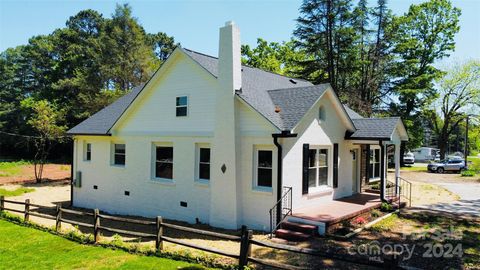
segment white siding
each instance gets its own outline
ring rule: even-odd
[[[187,135],[207,134],[213,132],[214,126],[215,98],[218,87],[216,83],[215,78],[208,73],[183,54],[179,54],[176,59],[171,60],[177,61],[163,74],[143,90],[143,95],[139,102],[134,102],[135,106],[128,110],[125,119],[118,123],[115,131],[127,135],[150,135],[155,134],[176,135],[180,134]],[[188,96],[188,116],[184,117],[176,117],[176,96]]]
[[[315,106],[304,117],[300,124],[295,128],[294,132],[298,134],[298,138],[286,138],[282,139],[284,150],[283,186],[292,186],[293,194],[293,207],[296,208],[313,205],[336,198],[347,196],[352,194],[352,155],[350,151],[354,146],[348,141],[344,140],[345,133],[346,129],[340,116],[341,112],[337,110],[333,103],[333,98],[328,91]],[[322,194],[324,193],[302,195],[302,158],[303,146],[306,142],[311,145],[319,145],[329,147],[329,183],[333,183],[333,143],[339,143],[339,163],[338,188],[332,189],[333,193]],[[318,113],[320,105],[324,108],[325,116],[325,120],[320,122]]]

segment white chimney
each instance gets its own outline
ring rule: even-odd
[[[234,94],[235,90],[240,90],[242,82],[241,73],[241,54],[240,31],[233,21],[225,22],[225,27],[220,28],[219,49],[219,60],[218,69],[219,67],[218,78],[221,85],[230,88]]]

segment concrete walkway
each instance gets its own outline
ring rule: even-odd
[[[435,183],[440,186],[460,196],[460,200],[450,203],[440,203],[429,205],[424,205],[418,207],[432,210],[443,211],[461,215],[473,216],[480,217],[480,183]]]

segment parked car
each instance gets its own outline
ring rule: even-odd
[[[413,153],[411,152],[405,153],[403,158],[404,164],[413,165],[415,162],[415,157]]]
[[[465,164],[465,160],[461,159],[446,159],[441,161],[432,163],[427,166],[428,171],[431,172],[435,172],[442,173],[446,171],[460,172],[467,169],[467,167]]]

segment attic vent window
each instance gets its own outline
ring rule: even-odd
[[[293,80],[295,79],[290,79],[289,81],[294,84],[297,84],[297,81]]]

